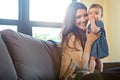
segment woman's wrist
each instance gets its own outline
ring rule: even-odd
[[[86,43],[86,45],[91,46],[92,46],[92,44],[94,43],[89,40],[87,40]]]
[[[92,45],[92,43],[90,41],[86,41],[84,51],[85,52],[83,53],[90,54],[91,49]]]

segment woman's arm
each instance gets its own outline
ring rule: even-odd
[[[81,60],[82,68],[84,68],[88,63],[91,50],[91,48],[94,42],[101,36],[101,32],[100,32],[96,34],[93,32],[88,33],[88,31],[86,31],[86,36],[87,40],[85,44],[83,55],[82,54]]]
[[[63,54],[69,55],[70,57],[68,58],[72,58],[73,61],[77,66],[78,67],[81,69],[83,69],[87,66],[89,59],[91,48],[93,43],[100,35],[100,33],[96,34],[92,32],[91,31],[88,35],[88,32],[86,32],[87,40],[85,44],[84,50],[83,48],[82,48],[80,40],[76,41],[76,44],[75,42],[76,38],[74,34],[71,36],[70,36],[68,44],[68,46],[64,45],[64,49]],[[78,50],[77,51],[74,47],[75,44],[75,46]]]
[[[91,32],[88,34],[88,31],[86,35],[87,35],[87,39],[84,50],[81,45],[80,41],[77,41],[75,44],[76,48],[80,50],[78,50],[74,49],[74,42],[76,38],[75,39],[75,35],[72,35],[69,39],[69,43],[68,41],[69,48],[65,43],[62,48],[63,48],[62,52],[63,56],[62,55],[61,70],[60,71],[61,77],[64,75],[71,73],[74,71],[74,67],[73,65],[76,65],[78,68],[83,69],[85,68],[88,63],[91,49],[93,43],[96,39],[100,37],[100,34],[96,34]],[[73,70],[72,72],[70,71],[69,73],[69,70]]]

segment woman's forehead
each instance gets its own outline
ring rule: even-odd
[[[87,10],[85,9],[79,9],[76,11],[76,15],[80,15],[88,13],[87,12]]]

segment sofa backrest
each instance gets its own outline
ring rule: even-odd
[[[0,35],[0,80],[17,80],[17,75],[12,61],[10,57],[9,53],[5,44],[1,36],[1,33]]]
[[[1,31],[2,36],[3,40],[4,40],[9,52],[15,67],[18,77],[19,80],[56,80],[56,77],[57,79],[59,75],[60,61],[61,55],[59,51],[58,53],[58,48],[55,44],[50,41],[45,41],[33,38],[33,37],[17,32],[13,31],[8,29],[8,30]]]

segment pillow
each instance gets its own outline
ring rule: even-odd
[[[2,41],[1,33],[0,36],[0,80],[17,80],[17,77],[15,69],[12,61],[10,57],[9,53],[3,40]]]
[[[11,55],[13,60],[14,60],[14,64],[18,75],[19,79],[26,80],[54,80],[58,77],[59,73],[60,62],[60,58],[56,48],[55,47],[53,43],[48,41],[48,42],[43,41],[38,39],[36,39],[28,35],[23,34],[19,32],[17,32],[10,30],[4,30],[3,32],[2,30],[3,37],[5,41],[7,46],[8,46],[8,49]]]

